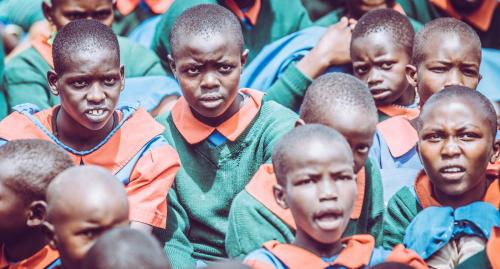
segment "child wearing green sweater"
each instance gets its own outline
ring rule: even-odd
[[[435,94],[426,102],[416,123],[419,140],[417,146],[419,155],[424,168],[417,177],[413,186],[402,188],[390,199],[384,219],[384,246],[389,247],[401,243],[414,250],[433,268],[453,268],[475,253],[483,250],[493,228],[500,225],[500,214],[498,210],[500,203],[499,181],[497,175],[489,175],[487,168],[490,162],[494,163],[500,155],[500,141],[495,141],[497,125],[495,112],[489,100],[478,92],[462,86],[450,86]]]
[[[368,152],[372,143],[377,121],[377,116],[375,104],[367,87],[364,83],[350,75],[339,73],[331,73],[320,76],[308,89],[300,111],[300,118],[295,125],[318,123],[337,129],[347,140],[352,150],[355,164],[354,170],[358,178],[357,184],[358,194],[355,205],[355,209],[344,232],[345,236],[356,234],[370,234],[379,242],[381,241],[383,204],[383,193],[381,179],[378,167],[368,157]],[[230,257],[242,257],[261,246],[264,242],[275,239],[283,243],[293,242],[296,226],[289,210],[281,209],[274,199],[272,189],[276,182],[275,174],[271,165],[265,164],[257,173],[241,193],[235,198],[229,214],[229,226],[226,238],[226,250]]]
[[[175,104],[171,113],[160,115],[157,120],[166,127],[164,136],[177,151],[183,165],[168,196],[168,214],[165,249],[173,268],[185,268],[208,261],[227,257],[224,247],[224,238],[227,231],[229,209],[233,199],[244,187],[261,164],[269,162],[274,144],[283,134],[291,129],[297,118],[296,114],[272,101],[263,100],[262,93],[249,89],[238,90],[241,69],[246,60],[248,53],[243,47],[243,37],[238,20],[229,10],[217,5],[199,5],[185,11],[177,20],[169,37],[172,53],[170,59],[172,69],[181,87],[184,96]]]

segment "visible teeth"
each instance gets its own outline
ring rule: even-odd
[[[94,115],[100,115],[104,112],[103,111],[102,109],[93,109],[95,110],[91,110],[90,109],[89,114]]]
[[[452,168],[448,168],[444,169],[444,172],[450,173],[454,173],[461,172],[462,170],[461,168],[455,167],[450,167]]]

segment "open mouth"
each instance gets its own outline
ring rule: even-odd
[[[94,109],[89,109],[85,111],[85,115],[92,121],[97,122],[103,121],[101,120],[105,119],[109,112],[107,109],[103,108],[92,108]]]
[[[343,214],[342,210],[334,208],[329,208],[331,209],[327,209],[319,211],[318,213],[314,215],[314,219],[317,225],[323,230],[335,230],[339,228],[343,220]]]
[[[222,95],[216,94],[206,94],[208,95],[204,95],[199,98],[199,102],[204,106],[208,108],[213,108],[217,107],[223,103],[224,101],[224,99]]]
[[[379,99],[383,99],[390,95],[391,93],[392,92],[388,89],[370,89],[370,91],[374,99],[378,100]]]
[[[453,180],[457,180],[462,178],[466,171],[464,167],[457,165],[449,165],[439,169],[440,174],[446,179]]]

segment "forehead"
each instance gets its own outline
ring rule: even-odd
[[[392,34],[387,30],[377,31],[379,32],[370,33],[362,37],[359,37],[353,40],[352,53],[354,57],[366,54],[377,56],[392,53],[406,53],[403,47],[397,44],[394,39]]]
[[[422,49],[424,61],[457,61],[470,64],[475,64],[479,66],[481,54],[481,49],[474,45],[474,43],[457,33],[445,32],[439,33],[431,33],[424,44],[424,48]]]
[[[312,138],[309,141],[291,146],[291,147],[287,155],[289,159],[284,161],[290,162],[288,166],[292,171],[298,169],[306,168],[306,167],[320,163],[322,164],[329,163],[338,165],[345,164],[352,167],[352,157],[346,144],[336,140],[326,141],[318,139]]]
[[[423,127],[434,125],[439,125],[451,128],[459,128],[468,124],[472,124],[481,128],[487,129],[491,128],[486,115],[484,115],[483,109],[477,107],[477,102],[469,101],[463,98],[455,97],[455,98],[446,100],[446,105],[444,98],[440,103],[439,101],[431,104],[432,106],[425,108],[421,116]]]
[[[103,7],[112,8],[113,6],[113,1],[111,0],[53,0],[52,2],[55,8],[66,9],[73,9],[75,8],[87,10],[92,10],[100,8],[105,8]]]
[[[120,68],[120,62],[116,52],[111,49],[107,48],[98,49],[89,51],[76,51],[72,53],[69,57],[67,55],[64,59],[64,65],[61,69],[65,73],[100,73],[119,72]]]
[[[173,51],[173,57],[177,60],[181,58],[191,58],[195,60],[210,60],[220,58],[221,56],[232,57],[241,57],[241,48],[230,35],[229,31],[223,33],[215,32],[211,33],[195,34],[183,34],[178,37],[176,42],[175,51]]]
[[[332,115],[328,116],[323,124],[335,129],[341,133],[346,139],[350,143],[356,140],[367,140],[372,139],[376,129],[377,119],[375,116],[366,115],[369,113],[360,110],[353,107],[350,109],[332,109]]]

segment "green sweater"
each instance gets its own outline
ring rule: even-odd
[[[217,147],[211,147],[207,141],[192,145],[186,142],[175,126],[171,114],[163,114],[158,117],[158,121],[166,127],[164,134],[170,145],[174,147],[179,154],[182,166],[168,195],[168,216],[166,234],[162,235],[166,241],[165,250],[173,268],[188,268],[195,265],[195,260],[213,260],[227,257],[224,247],[224,238],[227,230],[229,210],[233,199],[242,190],[262,163],[270,162],[273,147],[282,135],[292,129],[297,118],[295,113],[273,102],[263,101],[261,108],[256,117],[243,133],[233,142],[229,141]]]
[[[261,247],[262,244],[270,240],[276,240],[282,243],[291,243],[294,239],[294,230],[268,209],[245,190],[244,190],[235,197],[229,215],[229,225],[226,237],[226,251],[230,257],[244,258],[248,253]],[[372,234],[376,239],[377,243],[381,243],[382,239],[382,231],[384,204],[383,203],[383,192],[380,172],[377,166],[373,164],[371,160],[368,160],[365,166],[366,176],[365,192],[361,214],[359,219],[350,221],[343,235],[348,236],[356,234]]]
[[[39,52],[32,47],[22,52],[7,63],[3,79],[3,85],[9,108],[11,111],[13,106],[24,103],[32,103],[36,105],[41,109],[49,108],[59,103],[59,98],[51,94],[47,81],[47,72],[52,69]],[[125,77],[160,76],[165,74],[155,54],[149,50],[123,37],[118,37],[120,49],[120,58],[121,62],[125,67]]]
[[[406,14],[410,17],[418,21],[423,24],[427,23],[434,19],[442,17],[448,17],[449,15],[444,12],[440,10],[429,2],[429,0],[396,0],[403,8]],[[475,29],[481,39],[482,47],[489,48],[500,49],[500,38],[498,38],[498,33],[500,33],[500,4],[494,12],[490,27],[486,32],[484,32],[478,29]]]
[[[423,210],[422,206],[418,202],[410,187],[405,186],[401,189],[389,200],[384,217],[383,234],[383,248],[392,249],[395,245],[403,243],[404,235],[407,227],[418,213]]]
[[[492,267],[489,260],[485,250],[482,250],[464,261],[456,266],[455,269],[472,269],[470,268],[479,269],[491,269]]]
[[[116,8],[114,14],[114,19],[112,27],[113,31],[118,35],[123,36],[127,36],[138,26],[144,21],[156,15],[150,11],[144,8],[138,7],[129,14],[125,16],[120,13]]]

